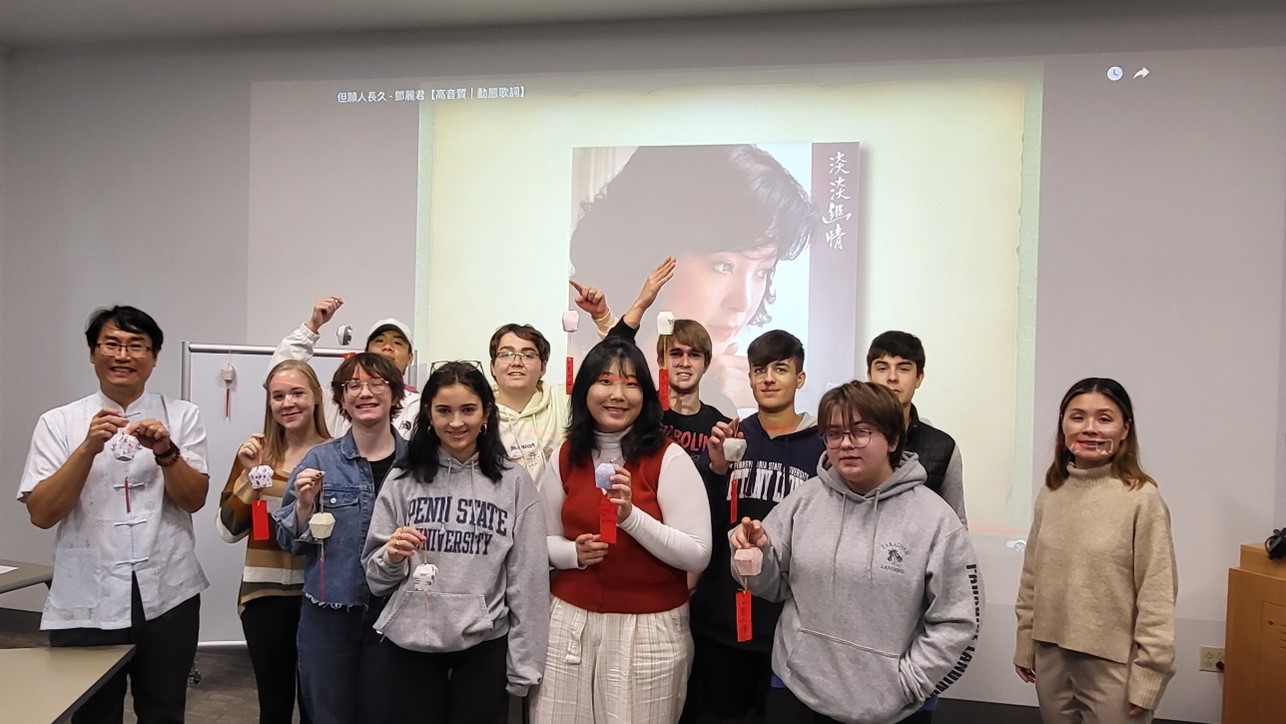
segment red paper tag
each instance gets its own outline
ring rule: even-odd
[[[751,610],[751,594],[747,589],[736,592],[736,621],[737,639],[738,643],[750,641],[753,637]]]
[[[566,359],[566,377],[565,386],[568,391],[570,391],[574,384],[574,362],[573,357],[569,355]]]
[[[267,540],[269,537],[268,510],[267,502],[262,499],[256,499],[251,503],[252,513],[252,536],[254,540]]]
[[[662,367],[659,372],[658,394],[662,410],[667,412],[670,408],[669,383],[669,369]]]
[[[730,524],[736,524],[739,522],[738,509],[739,485],[738,480],[731,478],[729,483],[730,489],[729,509],[730,513]]]
[[[613,544],[617,543],[617,508],[611,501],[608,496],[602,495],[600,505],[600,531],[601,541],[606,543]]]

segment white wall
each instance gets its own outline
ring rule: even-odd
[[[32,427],[41,412],[94,389],[81,329],[92,308],[129,302],[153,312],[168,335],[152,388],[178,394],[178,341],[271,343],[275,339],[245,338],[251,313],[268,328],[287,330],[300,321],[309,299],[307,263],[279,278],[288,302],[278,308],[246,309],[251,81],[464,75],[591,70],[777,65],[1101,51],[1140,47],[1286,46],[1286,9],[1167,16],[1166,11],[1006,6],[962,11],[926,10],[862,15],[644,24],[607,28],[537,28],[355,38],[23,52],[11,56],[0,104],[3,161],[0,219],[0,464],[15,490]],[[1282,216],[1286,190],[1281,132],[1265,121],[1284,117],[1279,94],[1253,109],[1206,108],[1229,116],[1228,139],[1263,138],[1263,173],[1238,177],[1258,159],[1224,154],[1220,139],[1165,138],[1166,158],[1135,158],[1126,139],[1101,146],[1074,174],[1043,176],[1037,363],[1035,467],[1046,462],[1056,402],[1070,381],[1092,373],[1118,376],[1135,394],[1147,466],[1158,478],[1174,513],[1181,579],[1179,610],[1180,670],[1160,714],[1173,718],[1215,722],[1219,709],[1219,678],[1194,671],[1196,646],[1222,642],[1225,570],[1235,562],[1237,544],[1265,536],[1274,502],[1282,523],[1286,494],[1275,485],[1286,427],[1282,238],[1243,233],[1242,214]],[[1016,559],[995,541],[980,540],[990,598],[981,655],[951,695],[1032,705],[1034,693],[1016,682],[1010,663]],[[52,535],[31,527],[20,504],[0,504],[0,556],[48,561]],[[1163,188],[1134,188],[1123,182],[1139,164],[1178,162],[1192,171]],[[1086,150],[1086,127],[1044,130],[1045,159]],[[1124,204],[1147,203],[1157,224],[1123,236],[1131,218]],[[39,608],[38,594],[0,596],[0,606]],[[1169,245],[1170,233],[1182,238],[1198,223],[1206,243]],[[1286,74],[1267,54],[1253,72]],[[209,507],[197,524],[214,525]],[[378,302],[382,290],[363,290]]]
[[[1075,109],[1057,106],[1070,101],[1047,92],[1043,143],[1036,394],[1036,460],[1049,463],[1058,400],[1074,380],[1091,375],[1116,376],[1133,394],[1144,467],[1157,479],[1171,511],[1179,570],[1178,675],[1167,693],[1163,710],[1176,718],[1215,717],[1218,676],[1195,672],[1198,647],[1222,643],[1227,569],[1237,565],[1239,544],[1262,539],[1271,528],[1281,401],[1280,355],[1286,140],[1279,131],[1286,116],[1286,54],[1276,51],[1149,54],[1184,92],[1114,93],[1117,97],[1096,123],[1071,123]],[[1055,74],[1100,71],[1113,56],[1089,56],[1067,66],[1047,66],[1047,83],[1059,81]],[[1248,86],[1264,78],[1277,79],[1269,92],[1255,99]]]

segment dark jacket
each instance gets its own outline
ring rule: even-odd
[[[903,450],[916,453],[928,476],[925,486],[943,498],[955,511],[961,522],[967,526],[962,479],[962,461],[958,446],[950,435],[920,419],[916,407],[912,405]]]
[[[798,486],[814,478],[825,447],[812,416],[806,413],[796,431],[772,438],[763,429],[756,414],[744,419],[739,425],[748,445],[743,459],[731,465],[729,475],[718,475],[711,471],[708,452],[703,452],[696,463],[705,482],[711,510],[713,539],[711,561],[700,580],[691,602],[691,625],[694,633],[727,645],[766,653],[771,651],[774,632],[783,604],[755,598],[752,608],[753,640],[737,644],[734,596],[740,587],[728,574],[731,553],[728,546],[718,544],[732,527],[729,499],[730,481],[736,480],[738,489],[737,516],[761,520]]]

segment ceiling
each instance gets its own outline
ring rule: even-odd
[[[414,31],[475,26],[732,16],[770,13],[854,10],[935,5],[958,6],[1006,3],[1050,3],[1054,0],[0,0],[0,46],[18,48],[39,46],[195,39],[217,39],[272,35],[296,35],[316,33]]]

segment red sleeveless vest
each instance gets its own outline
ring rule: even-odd
[[[585,569],[558,570],[550,589],[553,595],[583,609],[603,613],[655,613],[675,609],[688,601],[686,573],[659,560],[623,530],[618,530],[617,541],[602,561]],[[565,441],[559,451],[559,468],[565,495],[561,516],[566,537],[573,540],[583,533],[598,533],[601,491],[595,486],[594,466],[589,460],[574,465],[570,460],[569,446]],[[665,446],[655,453],[625,465],[631,476],[631,497],[633,506],[664,523],[656,496],[662,460],[670,442]]]

